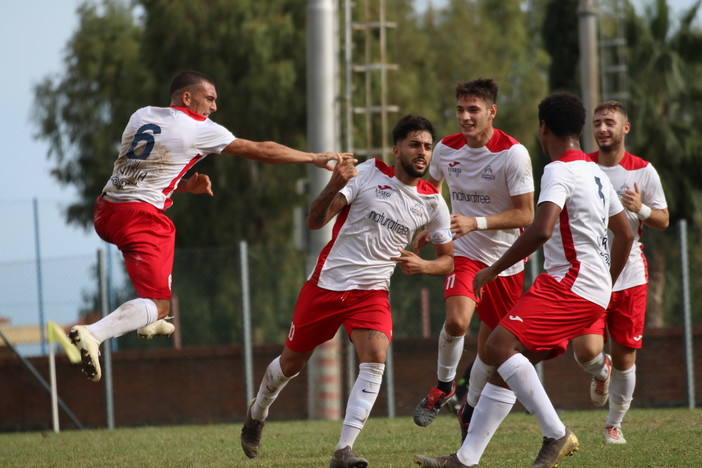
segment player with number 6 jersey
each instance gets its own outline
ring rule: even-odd
[[[117,337],[135,329],[140,337],[150,338],[157,335],[171,335],[176,328],[167,320],[170,308],[171,280],[175,243],[175,227],[164,212],[172,203],[171,196],[176,192],[213,195],[212,184],[208,176],[196,172],[185,180],[184,175],[199,161],[211,153],[226,153],[271,164],[309,163],[332,171],[331,161],[339,162],[349,158],[350,154],[301,152],[274,142],[257,142],[237,138],[227,129],[208,118],[217,108],[217,93],[213,80],[205,74],[194,71],[185,71],[178,74],[170,84],[170,107],[147,107],[137,110],[131,117],[123,133],[119,155],[110,178],[96,201],[94,212],[94,228],[102,239],[117,246],[124,258],[127,271],[138,297],[123,304],[107,316],[92,325],[72,327],[69,336],[81,352],[83,373],[95,383],[101,379],[99,344],[107,339]]]

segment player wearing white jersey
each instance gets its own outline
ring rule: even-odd
[[[465,440],[458,452],[444,457],[415,456],[415,462],[426,468],[463,468],[477,465],[492,436],[518,399],[537,420],[543,435],[543,445],[532,467],[540,468],[556,466],[561,458],[578,450],[578,439],[565,427],[548,397],[532,363],[557,356],[566,349],[568,341],[603,314],[611,292],[611,285],[624,267],[633,239],[623,208],[605,174],[580,150],[579,139],[585,119],[585,110],[579,98],[569,93],[555,93],[539,103],[539,137],[544,153],[553,161],[545,167],[536,215],[533,222],[499,260],[476,274],[473,285],[476,292],[498,277],[499,273],[544,245],[545,270],[491,333],[485,345],[487,361],[496,368],[477,403]],[[615,235],[610,253],[608,246],[608,227]]]
[[[83,372],[93,381],[100,381],[99,345],[106,339],[120,336],[135,329],[142,337],[173,334],[174,326],[165,320],[170,310],[171,280],[175,242],[175,226],[163,212],[172,204],[171,196],[175,191],[213,195],[211,182],[208,176],[196,172],[188,179],[183,178],[193,165],[210,153],[226,153],[271,164],[312,163],[321,168],[332,169],[329,162],[350,158],[349,154],[301,152],[274,142],[258,142],[235,138],[231,132],[208,118],[217,108],[217,93],[213,80],[201,72],[187,71],[178,74],[170,84],[170,107],[147,107],[137,110],[131,117],[123,133],[120,151],[111,176],[95,203],[94,228],[102,239],[117,246],[123,255],[128,275],[139,297],[121,305],[106,317],[88,326],[74,326],[69,335],[81,352]]]
[[[625,151],[625,137],[631,129],[624,106],[616,101],[608,101],[596,106],[593,115],[593,131],[599,150],[589,155],[607,175],[615,188],[625,208],[631,229],[635,237],[626,266],[615,284],[606,315],[573,341],[576,360],[585,370],[593,375],[591,386],[591,399],[596,406],[604,406],[609,400],[609,412],[604,428],[604,441],[609,444],[626,444],[621,428],[621,424],[633,398],[636,381],[636,350],[642,348],[648,288],[648,278],[647,265],[640,237],[644,225],[659,230],[667,228],[669,221],[667,205],[659,176],[650,163]],[[602,351],[605,333],[611,337],[611,355]]]
[[[359,373],[348,399],[341,435],[330,463],[331,468],[365,468],[369,462],[353,453],[352,448],[372,409],[381,385],[387,350],[392,338],[392,322],[388,293],[390,277],[397,264],[405,274],[446,275],[453,267],[453,248],[448,207],[434,186],[421,179],[430,163],[435,132],[433,125],[422,117],[408,115],[399,120],[393,131],[395,163],[392,168],[374,159],[354,167],[350,160],[337,165],[328,184],[311,206],[307,221],[308,227],[318,230],[338,214],[332,238],[319,255],[317,263],[299,295],[288,336],[282,354],[271,362],[266,371],[256,397],[249,406],[241,435],[242,448],[249,458],[257,457],[263,429],[270,407],[286,384],[300,372],[317,346],[332,338],[342,324],[356,350],[359,362]],[[405,249],[418,229],[425,225],[435,246],[436,259],[426,260]]]
[[[497,84],[491,79],[477,79],[456,85],[456,117],[462,132],[447,137],[437,144],[429,171],[429,181],[440,188],[445,181],[449,190],[456,255],[454,271],[446,277],[444,294],[446,309],[446,318],[438,339],[437,383],[415,408],[414,423],[420,426],[427,426],[433,421],[443,405],[454,395],[456,371],[463,352],[464,338],[476,307],[480,323],[477,354],[470,373],[467,403],[458,414],[461,430],[464,436],[474,406],[490,374],[494,370],[484,363],[483,345],[489,333],[522,294],[524,277],[524,260],[520,260],[502,272],[499,279],[487,286],[479,300],[471,287],[476,272],[497,260],[516,240],[521,230],[533,220],[533,197],[534,187],[530,157],[525,147],[504,132],[492,126],[497,110]],[[415,249],[425,243],[425,237],[418,236]]]

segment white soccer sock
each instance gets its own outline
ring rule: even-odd
[[[606,360],[606,356],[604,352],[602,352],[592,360],[585,363],[582,363],[574,352],[574,357],[577,363],[588,373],[594,376],[600,380],[603,380],[607,378],[607,369],[605,364]]]
[[[484,451],[498,427],[509,413],[516,402],[515,394],[511,390],[491,384],[486,384],[474,411],[465,441],[457,453],[459,460],[465,465],[469,466],[478,464]]]
[[[261,421],[265,420],[268,416],[269,408],[287,383],[298,375],[298,373],[290,377],[285,376],[280,365],[280,355],[269,364],[262,380],[254,403],[251,407],[251,417],[256,420]]]
[[[149,324],[157,320],[158,316],[158,310],[156,305],[151,299],[137,298],[124,303],[108,315],[97,322],[88,326],[88,330],[93,337],[100,342],[110,338],[115,338]]]
[[[348,446],[352,448],[355,441],[368,418],[378,395],[381,386],[385,365],[380,363],[361,363],[359,366],[359,373],[348,399],[345,416],[339,441],[335,450],[338,450]]]
[[[543,436],[550,438],[558,439],[564,436],[566,430],[564,425],[559,418],[542,384],[534,367],[525,356],[518,352],[505,361],[497,370],[500,375],[513,391],[519,400],[531,414],[535,416],[541,428]]]
[[[486,364],[480,359],[479,355],[477,355],[472,366],[469,381],[468,393],[467,398],[467,402],[470,406],[475,407],[488,380],[493,373],[495,368]]]
[[[623,419],[631,404],[636,383],[636,364],[629,369],[622,371],[612,367],[612,373],[610,385],[609,406],[608,418],[605,426],[609,427],[614,426],[621,427]]]
[[[438,343],[438,359],[437,376],[439,381],[445,382],[449,382],[455,379],[457,369],[463,350],[464,340],[464,336],[450,336],[446,331],[444,325],[440,333]]]

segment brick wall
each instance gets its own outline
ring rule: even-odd
[[[241,422],[246,405],[242,352],[239,346],[231,347],[171,349],[114,352],[112,358],[115,422],[118,427],[149,425],[224,423]],[[639,353],[637,364],[637,386],[632,407],[671,406],[687,406],[683,337],[680,328],[648,330],[644,347]],[[0,359],[0,431],[51,429],[50,395],[16,357],[3,355]],[[398,416],[408,416],[436,379],[436,338],[426,339],[396,339],[393,345],[396,410]],[[104,385],[91,383],[61,354],[57,359],[58,394],[86,428],[106,427]],[[589,376],[577,366],[572,357],[572,350],[568,349],[562,357],[543,363],[545,386],[555,406],[560,409],[589,409]],[[307,374],[304,370],[301,375],[290,382],[272,408],[271,418],[277,420],[307,418]],[[254,353],[255,391],[269,362],[280,353],[281,345],[256,346]],[[702,326],[694,330],[695,353],[696,401],[702,403]],[[475,357],[475,336],[466,339],[466,350],[459,372]],[[29,360],[47,382],[49,378],[48,358],[33,358]],[[373,412],[374,416],[386,415],[387,396],[384,385]],[[61,428],[75,428],[70,419],[60,410]]]

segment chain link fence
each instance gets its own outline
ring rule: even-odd
[[[202,381],[212,376],[230,376],[232,388],[222,387],[222,393],[244,392],[244,363],[226,358],[233,347],[243,347],[245,338],[242,314],[244,303],[241,250],[238,246],[207,249],[177,249],[173,274],[173,313],[178,332],[171,338],[139,339],[134,332],[113,340],[113,352],[121,352],[129,361],[159,354],[159,349],[182,349],[187,362],[163,362],[171,374],[167,379],[187,390],[191,381]],[[14,317],[11,323],[0,324],[5,331],[10,326],[33,326],[51,320],[65,326],[80,322],[92,323],[102,315],[96,255],[4,263],[0,262],[0,317]],[[426,389],[434,383],[436,375],[436,338],[444,320],[443,278],[427,276],[406,276],[397,271],[393,277],[390,295],[394,324],[394,379],[399,382],[415,381],[415,389],[403,384],[393,387],[398,397],[388,401],[385,394],[378,400],[377,409],[385,414],[409,414]],[[249,245],[248,258],[251,340],[255,350],[253,360],[253,385],[255,390],[268,362],[282,349],[298,292],[306,278],[306,255],[291,246]],[[661,308],[652,321],[669,328],[685,324],[681,265],[683,257],[680,248],[678,227],[673,225],[665,232],[646,233],[645,239],[652,279],[663,283],[650,284],[657,297],[649,298],[653,308]],[[702,325],[702,243],[699,231],[691,228],[687,231],[691,325]],[[124,272],[121,254],[110,245],[106,257],[109,311],[135,295]],[[654,394],[646,395],[647,381],[653,386],[660,369],[648,364],[639,368],[639,383],[634,403],[674,405],[681,401],[662,400]],[[305,377],[301,376],[286,389],[271,415],[286,414],[286,401],[308,401]],[[585,399],[589,377],[572,362],[567,367],[567,374],[554,376],[560,381],[574,381]],[[353,355],[344,336],[341,340],[344,353],[343,389],[347,389],[356,374]],[[39,341],[17,346],[23,356],[45,356],[45,346]],[[475,340],[473,335],[466,343],[466,352],[458,373],[469,365],[475,354]],[[209,421],[217,421],[221,406],[209,409],[199,401],[198,411]],[[527,263],[527,284],[540,272],[542,259]],[[682,336],[669,343],[684,352]],[[658,352],[644,346],[641,357]],[[231,407],[232,414],[242,416],[243,408]],[[118,366],[114,379],[131,378],[120,373]],[[197,422],[197,415],[188,415],[185,420]],[[134,393],[128,400],[135,401],[141,397]],[[139,391],[148,392],[149,385],[144,384]],[[477,331],[477,321],[474,317],[472,331]],[[568,352],[561,360],[573,360]],[[165,398],[161,393],[155,392],[154,398]],[[432,255],[430,246],[422,255]],[[148,406],[150,398],[141,398]]]

